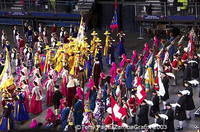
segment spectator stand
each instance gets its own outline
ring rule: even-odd
[[[45,23],[45,24],[50,26],[55,22],[57,26],[61,26],[70,27],[68,26],[73,25],[75,26],[79,25],[81,14],[87,14],[90,10],[95,1],[93,0],[69,0],[65,1],[57,0],[54,4],[52,1],[48,0],[35,0],[34,2],[30,0],[9,0],[7,1],[1,1],[0,4],[0,16],[2,19],[0,20],[0,24],[16,25],[20,25],[22,24],[24,20],[28,19],[37,23],[40,22]]]

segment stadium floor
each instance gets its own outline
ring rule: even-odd
[[[136,49],[137,50],[141,50],[143,46],[144,42],[148,39],[141,40],[137,40],[138,35],[136,34],[131,33],[127,33],[126,37],[126,41],[124,47],[125,45],[126,51],[129,57],[132,52],[132,50]],[[47,106],[46,108],[46,103],[43,103],[43,112],[37,116],[30,114],[31,119],[29,121],[27,121],[22,124],[17,124],[16,128],[23,129],[28,128],[31,120],[32,119],[35,118],[39,121],[43,123],[45,122],[45,117]],[[184,132],[194,132],[195,130],[198,131],[194,128],[197,126],[198,128],[200,125],[200,118],[194,117],[194,116],[192,113],[192,120],[184,122]],[[178,86],[170,86],[169,88],[170,102],[174,102],[177,100],[177,96],[175,94],[177,91],[183,89],[182,82],[183,81],[179,79],[178,82]],[[199,94],[200,86],[199,86],[195,88],[194,87],[193,92],[194,93],[193,97],[195,104],[196,108],[200,106],[200,99],[198,95]],[[12,38],[12,26],[8,26],[0,25],[0,30],[4,29],[7,33],[8,34],[8,38]],[[177,119],[176,121],[175,119],[175,128],[177,127],[178,123]],[[153,118],[149,118],[151,123],[153,122]],[[0,112],[2,112],[2,108],[0,108]],[[193,110],[192,112],[193,113],[196,110]],[[13,44],[12,42],[11,44]]]

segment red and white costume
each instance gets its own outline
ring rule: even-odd
[[[127,102],[129,110],[131,116],[134,116],[135,112],[136,114],[138,104],[137,103],[137,99],[133,94],[130,99],[127,100]]]
[[[175,59],[173,60],[171,65],[172,65],[173,70],[176,70],[177,72],[178,68],[178,61],[179,60]]]
[[[188,58],[188,53],[186,52],[182,55],[181,60],[182,62],[186,62]]]

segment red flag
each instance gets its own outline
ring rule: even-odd
[[[125,117],[127,114],[127,112],[125,108],[120,107],[113,97],[110,98],[110,99],[112,111],[112,117],[115,122],[120,126],[122,125],[122,121],[123,117]]]
[[[142,85],[142,81],[140,77],[138,77],[137,80],[137,90],[136,95],[138,100],[138,104],[140,105],[146,97],[147,96],[146,93],[144,85]]]

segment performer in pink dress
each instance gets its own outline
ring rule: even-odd
[[[48,80],[45,85],[45,86],[47,90],[46,95],[46,100],[47,106],[50,106],[54,103],[52,102],[54,91],[54,84],[55,86],[53,79],[53,78],[50,74]]]
[[[30,72],[29,76],[33,76],[37,74],[41,75],[41,73],[38,65],[34,66],[32,71]]]
[[[157,50],[158,52],[159,48],[160,41],[157,36],[154,36],[153,41],[153,45],[155,49],[156,52]]]
[[[17,84],[19,87],[21,86],[23,81],[28,81],[28,78],[23,71],[21,71],[19,77],[20,78],[16,81],[18,81]]]
[[[33,78],[32,82],[36,82],[38,85],[38,86],[42,86],[42,81],[41,83],[42,79],[42,76],[41,75],[37,73]],[[29,85],[31,85],[31,87],[34,87],[34,84],[33,83]]]
[[[96,87],[95,84],[95,83],[92,77],[90,77],[87,84],[86,85],[87,89],[85,90],[84,97],[85,100],[89,100],[89,98],[91,90],[92,90]]]
[[[150,53],[150,49],[148,43],[146,43],[144,44],[143,55],[143,61],[142,59],[143,64],[146,64],[147,59]]]
[[[28,69],[25,63],[22,64],[21,72],[24,72],[25,76],[29,75],[28,74]]]
[[[38,114],[42,112],[42,93],[39,86],[38,86],[37,82],[34,82],[35,87],[32,89],[31,93],[32,95],[30,105],[30,112],[34,114]]]
[[[46,114],[45,120],[46,120],[45,126],[48,128],[51,128],[53,126],[57,119],[57,117],[51,108],[48,108]]]
[[[48,43],[48,35],[47,28],[45,26],[43,29],[43,34],[42,32],[44,42],[46,46]]]
[[[138,60],[138,55],[136,50],[133,50],[132,54],[131,59],[133,66],[132,64],[133,70],[134,71],[137,69],[136,66],[137,63],[139,59]]]
[[[52,76],[54,81],[58,80],[57,79],[57,74],[53,67],[51,65],[48,73],[48,77],[50,74]]]
[[[119,65],[122,69],[124,67],[126,63],[127,57],[125,54],[122,54],[121,58],[122,56],[122,59]]]
[[[76,96],[82,100],[83,100],[83,94],[84,96],[83,88],[79,87],[77,87],[76,90],[76,95],[74,96]]]
[[[113,62],[111,65],[111,67],[109,71],[109,75],[111,76],[110,82],[113,86],[114,83],[114,80],[117,74],[117,67],[116,63]]]
[[[67,95],[67,89],[66,85],[68,81],[67,78],[68,74],[68,70],[66,68],[65,66],[60,74],[60,76],[62,80],[61,81],[61,86],[60,84],[61,88],[60,87],[62,95],[66,97]]]
[[[32,119],[31,123],[29,124],[29,128],[36,128],[38,125],[38,121],[36,119]]]

